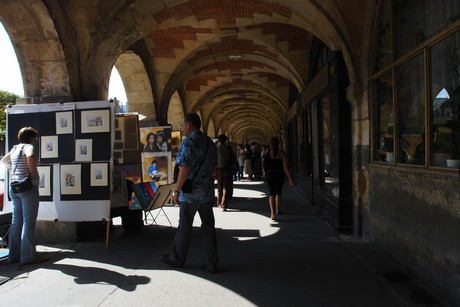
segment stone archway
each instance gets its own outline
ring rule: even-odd
[[[155,118],[154,100],[149,78],[143,63],[139,56],[132,52],[129,51],[122,54],[114,64],[117,69],[123,82],[128,100],[128,112],[137,112],[147,117]]]

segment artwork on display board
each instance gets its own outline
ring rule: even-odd
[[[100,110],[90,110],[81,112],[81,133],[91,133],[110,132],[110,110],[106,109]]]
[[[92,150],[93,152],[92,145],[92,139],[79,139],[75,140],[76,144],[75,149],[75,161],[92,161]]]
[[[51,196],[52,194],[52,172],[52,166],[37,166],[39,177],[39,186],[38,184],[39,191],[39,195],[42,196]]]
[[[177,154],[179,146],[182,140],[182,134],[180,130],[175,130],[177,131],[172,131],[171,138],[171,147],[172,155],[174,158]]]
[[[170,179],[170,169],[171,153],[142,153],[142,166],[143,180],[144,182],[153,181],[155,182],[157,186],[169,183]]]
[[[90,185],[93,186],[107,186],[109,181],[108,180],[108,164],[106,163],[93,163],[92,165],[91,163],[90,177],[91,175],[90,181]]]
[[[61,194],[66,195],[70,195],[81,194],[81,164],[70,164],[66,165],[60,165],[60,176]]]
[[[152,153],[159,152],[171,152],[171,126],[165,126],[163,127],[145,127],[139,129],[140,134],[140,138],[141,148],[142,152],[148,152]]]
[[[57,158],[59,153],[58,152],[58,137],[59,136],[56,135],[52,136],[42,136],[41,138],[40,145],[40,150],[41,158]]]
[[[68,111],[70,112],[56,112],[56,133],[59,134],[72,134],[73,132],[73,116],[72,118],[73,112]]]

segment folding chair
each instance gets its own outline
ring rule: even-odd
[[[133,185],[133,190],[144,212],[144,221],[147,222],[148,216],[151,216],[154,224],[158,225],[156,221],[157,218],[161,212],[165,215],[171,227],[172,224],[163,208],[163,207],[169,199],[172,192],[175,187],[175,184],[162,185],[158,187],[156,185],[153,181],[149,182],[146,182]],[[154,218],[152,211],[156,209],[160,209]]]
[[[171,227],[172,224],[163,208],[163,207],[170,198],[172,192],[175,187],[175,184],[170,184],[166,185],[162,185],[158,187],[155,193],[153,198],[150,202],[147,208],[144,209],[145,215],[145,219],[146,221],[149,214],[152,218],[154,223],[158,225],[156,221],[160,213],[163,212]],[[152,210],[159,209],[155,217],[153,217]]]

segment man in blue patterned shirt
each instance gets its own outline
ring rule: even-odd
[[[161,260],[166,264],[177,267],[182,267],[186,259],[189,246],[194,216],[198,210],[202,223],[201,227],[203,235],[204,245],[204,256],[203,267],[210,272],[216,272],[216,267],[218,259],[217,254],[217,245],[215,229],[215,221],[213,212],[214,194],[214,179],[213,174],[217,164],[217,151],[216,146],[213,141],[202,133],[200,129],[201,125],[200,117],[194,113],[188,113],[184,119],[183,134],[187,137],[180,145],[176,159],[176,163],[179,167],[179,172],[176,184],[176,191],[173,192],[172,197],[173,202],[180,205],[179,224],[173,245],[173,249],[171,255],[162,255]],[[192,190],[188,192],[182,190],[187,179],[192,181]]]

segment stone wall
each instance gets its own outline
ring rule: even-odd
[[[369,217],[369,235],[373,240],[409,266],[422,278],[433,281],[436,288],[447,295],[455,304],[460,304],[460,185],[458,172],[445,173],[414,169],[382,166],[373,164],[370,168]]]

